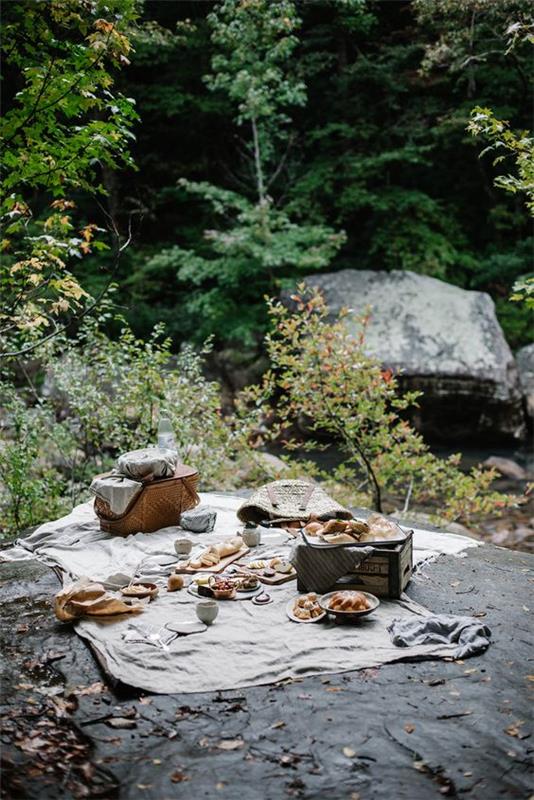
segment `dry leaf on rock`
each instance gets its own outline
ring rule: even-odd
[[[524,720],[518,720],[515,722],[508,726],[504,729],[507,734],[512,737],[521,738],[521,728],[524,724]]]
[[[244,745],[244,741],[241,739],[223,739],[216,745],[218,749],[225,750],[234,750],[242,748]]]
[[[411,724],[412,723],[408,723],[404,725],[404,729],[407,734],[410,734],[414,732],[415,730],[415,725]]]
[[[129,719],[125,717],[113,717],[106,720],[106,725],[113,728],[118,729],[132,729],[137,727],[135,720]]]
[[[348,758],[354,758],[356,755],[356,751],[349,747],[344,747],[342,753]]]

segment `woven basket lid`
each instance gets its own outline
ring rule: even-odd
[[[352,519],[352,513],[334,500],[319,486],[300,480],[278,480],[260,487],[251,498],[243,503],[238,510],[237,515],[242,522],[260,522],[265,519],[308,520],[312,514],[320,519],[337,518]]]

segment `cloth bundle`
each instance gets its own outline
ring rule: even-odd
[[[141,491],[145,481],[173,475],[177,464],[177,453],[171,450],[154,447],[147,447],[123,454],[118,458],[117,465],[109,475],[94,478],[89,489],[93,494],[108,504],[113,514],[122,515]]]
[[[329,591],[339,578],[355,569],[374,552],[374,548],[370,546],[358,548],[336,548],[320,550],[303,544],[294,545],[291,553],[290,560],[296,571],[299,581],[306,590],[321,593]]]
[[[401,620],[396,618],[388,628],[393,644],[399,647],[407,647],[434,644],[459,644],[451,654],[452,658],[463,658],[475,655],[484,651],[490,644],[491,631],[488,627],[474,618],[442,614]]]

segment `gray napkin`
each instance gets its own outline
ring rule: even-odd
[[[322,593],[329,591],[338,579],[356,568],[374,552],[374,547],[326,548],[322,549],[314,548],[304,544],[295,544],[291,552],[290,561],[296,570],[299,581],[307,590]]]
[[[400,647],[439,643],[448,644],[457,643],[458,647],[450,654],[455,658],[465,658],[482,652],[490,645],[491,630],[485,625],[474,618],[442,614],[405,620],[394,620],[388,628],[393,644]]]

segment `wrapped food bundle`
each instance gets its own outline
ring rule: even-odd
[[[54,609],[57,618],[61,621],[71,621],[84,616],[109,616],[127,613],[138,613],[143,611],[144,604],[134,601],[127,603],[106,591],[102,585],[84,577],[63,589],[56,595]]]

